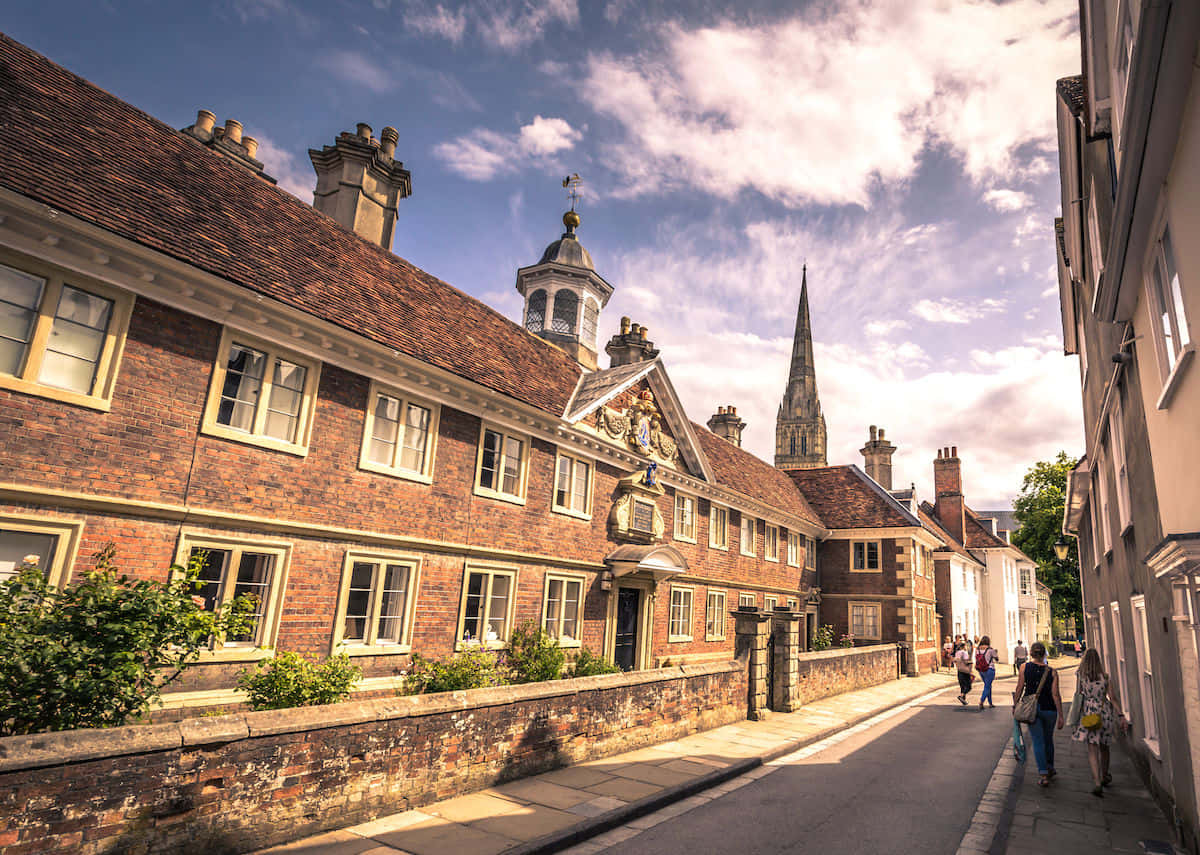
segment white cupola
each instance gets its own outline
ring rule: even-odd
[[[581,222],[578,213],[572,210],[562,216],[566,230],[560,238],[548,246],[537,264],[518,269],[516,288],[525,300],[524,325],[528,331],[556,345],[568,353],[589,371],[598,369],[597,329],[599,313],[612,295],[613,287],[595,272],[591,256],[578,240],[575,231]]]

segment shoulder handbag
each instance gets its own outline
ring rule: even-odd
[[[1038,712],[1038,698],[1051,672],[1050,667],[1046,666],[1037,689],[1034,693],[1025,695],[1014,705],[1013,716],[1016,721],[1030,724],[1037,720]]]
[[[1070,727],[1075,728],[1079,726],[1081,717],[1083,700],[1082,693],[1077,686],[1071,704],[1071,710],[1068,716],[1067,725]]]

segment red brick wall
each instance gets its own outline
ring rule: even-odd
[[[360,530],[549,556],[549,563],[505,563],[518,569],[515,620],[542,619],[543,578],[555,559],[584,561],[598,568],[618,543],[608,535],[608,515],[618,479],[629,473],[601,461],[596,466],[591,521],[551,512],[556,446],[535,438],[531,444],[525,505],[473,495],[480,418],[446,406],[441,407],[431,486],[358,469],[369,382],[365,377],[331,365],[322,366],[309,450],[304,457],[201,434],[199,428],[221,330],[219,325],[140,298],[136,301],[110,412],[102,413],[0,389],[0,481],[303,523],[317,527],[309,536],[282,534],[249,522],[241,532],[205,528],[193,518],[187,525],[204,533],[282,539],[294,544],[276,647],[323,655],[329,650],[345,549],[362,546],[335,532],[322,537],[320,527]],[[723,642],[704,642],[705,599],[709,585],[727,589],[727,607],[736,608],[739,590],[753,590],[760,605],[768,588],[783,604],[800,590],[801,569],[786,565],[786,530],[780,529],[782,561],[773,564],[762,559],[765,524],[759,519],[755,558],[739,555],[737,512],[729,513],[729,550],[709,549],[708,501],[699,501],[696,544],[673,541],[690,566],[680,581],[695,584],[693,642],[666,642],[670,585],[661,585],[655,603],[653,657],[713,655],[734,649],[731,624]],[[181,523],[44,506],[37,512],[86,519],[76,574],[90,566],[89,556],[110,540],[117,542],[119,567],[134,576],[162,578],[175,555]],[[440,657],[453,651],[466,556],[401,548],[421,560],[421,580],[415,605],[414,650]],[[602,650],[608,597],[590,572],[582,641],[594,650]],[[226,686],[241,666],[205,666],[195,668],[181,688]],[[368,674],[387,674],[404,665],[407,657],[363,657]],[[671,489],[657,502],[667,523],[666,542],[672,543],[674,496]]]
[[[463,695],[433,695],[194,719],[186,722],[0,739],[0,812],[10,820],[0,835],[0,855],[91,853],[132,850],[144,853],[244,852],[415,807],[572,762],[619,753],[739,720],[746,716],[747,677],[744,663],[727,662],[681,668],[467,692]]]

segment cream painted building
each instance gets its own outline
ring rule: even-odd
[[[1079,356],[1087,452],[1069,479],[1064,532],[1078,537],[1087,638],[1099,648],[1134,724],[1127,744],[1169,815],[1177,817],[1182,845],[1194,852],[1200,847],[1200,544],[1200,372],[1194,352],[1200,329],[1200,92],[1200,4],[1192,0],[1086,0],[1081,4],[1082,74],[1059,81],[1057,109],[1063,218],[1055,224],[1065,351]]]

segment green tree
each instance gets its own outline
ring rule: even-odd
[[[248,693],[250,707],[255,710],[275,709],[336,703],[346,699],[361,676],[361,669],[353,664],[345,653],[333,656],[319,663],[299,653],[283,651],[268,660],[261,660],[253,671],[244,670],[238,675],[237,685]]]
[[[1068,537],[1069,551],[1066,561],[1058,561],[1052,545],[1060,538],[1064,512],[1067,475],[1079,461],[1061,450],[1053,460],[1036,462],[1024,476],[1021,493],[1014,502],[1014,510],[1019,527],[1012,539],[1014,544],[1038,564],[1037,577],[1051,589],[1051,607],[1054,618],[1065,619],[1074,615],[1077,626],[1082,626],[1081,592],[1079,583],[1078,556],[1075,539]]]
[[[0,735],[118,726],[143,714],[166,686],[179,677],[183,670],[197,660],[213,638],[244,632],[254,611],[254,599],[241,595],[217,613],[204,610],[203,599],[196,595],[202,556],[196,556],[187,568],[172,566],[169,581],[133,580],[119,574],[114,564],[115,547],[111,544],[94,556],[95,568],[76,582],[54,589],[34,563],[24,564],[16,575],[0,584]]]

